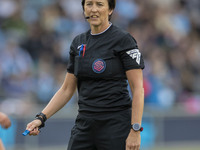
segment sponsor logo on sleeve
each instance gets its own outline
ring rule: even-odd
[[[134,49],[130,50],[126,52],[132,59],[136,59],[136,61],[138,64],[139,66],[140,64],[140,62],[141,54],[138,49]]]

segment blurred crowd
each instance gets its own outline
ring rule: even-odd
[[[39,104],[46,104],[58,89],[62,83],[65,75],[69,57],[69,48],[72,41],[75,36],[89,29],[88,23],[84,18],[81,4],[81,0],[0,0],[0,109],[12,113],[22,113],[26,112]],[[160,109],[168,109],[181,104],[190,113],[196,113],[200,112],[200,21],[200,0],[117,0],[117,5],[111,20],[112,23],[122,28],[132,34],[138,42],[139,48],[143,55],[145,62],[144,77],[145,99],[145,106]],[[70,104],[76,103],[77,97],[75,97]]]

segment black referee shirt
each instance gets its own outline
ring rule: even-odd
[[[113,25],[111,25],[106,31],[100,34],[96,35],[92,35],[90,30],[84,33],[77,36],[73,41],[70,48],[70,61],[68,65],[67,72],[75,74],[78,80],[79,106],[79,112],[88,113],[104,113],[118,111],[127,109],[131,107],[131,100],[127,88],[127,80],[125,72],[131,69],[144,69],[144,64],[143,59],[136,42],[134,38],[128,33],[124,31]]]

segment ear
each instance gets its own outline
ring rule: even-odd
[[[109,16],[113,13],[113,9],[109,11]]]

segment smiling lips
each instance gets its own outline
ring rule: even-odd
[[[98,18],[98,16],[97,15],[93,15],[89,18]]]

